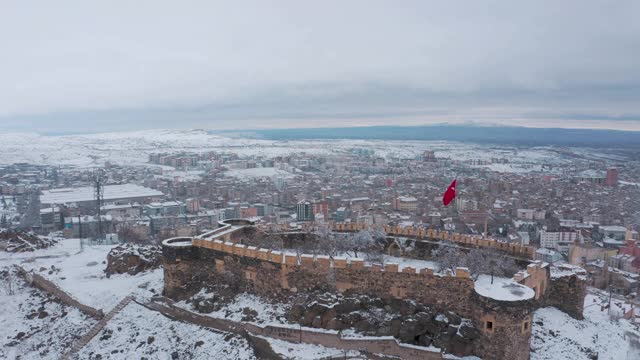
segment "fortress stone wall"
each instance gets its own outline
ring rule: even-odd
[[[473,353],[483,357],[501,359],[528,359],[528,345],[533,301],[501,302],[483,297],[474,292],[474,284],[466,269],[459,268],[455,274],[445,275],[434,274],[432,269],[417,271],[412,268],[405,268],[400,271],[397,264],[388,264],[384,267],[378,266],[366,266],[363,260],[329,259],[328,257],[304,255],[299,258],[294,255],[227,242],[194,238],[190,245],[185,238],[180,246],[162,246],[165,262],[165,295],[174,299],[186,298],[208,283],[230,282],[239,287],[238,291],[247,291],[275,299],[283,299],[301,292],[308,292],[317,290],[370,295],[376,297],[393,297],[401,299],[408,299],[446,311],[451,311],[472,320],[476,328],[482,330],[482,336],[473,343]]]
[[[222,223],[220,228],[197,237],[174,238],[163,241],[164,273],[164,295],[177,300],[187,298],[205,286],[215,284],[226,284],[241,292],[245,291],[274,299],[285,300],[298,294],[319,291],[370,296],[380,298],[410,299],[418,303],[443,311],[451,311],[470,320],[482,334],[471,346],[472,355],[495,359],[528,359],[533,311],[540,306],[549,305],[558,306],[573,316],[580,318],[585,289],[579,279],[550,279],[548,265],[535,261],[512,279],[535,290],[535,297],[527,300],[501,301],[479,295],[474,289],[474,283],[467,269],[461,268],[450,274],[435,274],[432,269],[399,268],[397,264],[388,263],[384,266],[366,264],[363,259],[330,258],[325,256],[298,255],[249,246],[239,243],[256,232],[251,223]],[[389,230],[392,234],[400,232],[405,236],[447,239],[475,246],[495,247],[513,254],[528,254],[527,248],[486,240],[421,229],[414,233],[406,228]],[[359,224],[333,224],[335,231],[360,231]],[[323,319],[323,326],[331,319]]]
[[[446,240],[451,241],[465,247],[475,247],[499,250],[515,257],[533,260],[535,257],[535,247],[507,243],[488,238],[484,240],[482,237],[434,230],[416,227],[408,227],[392,226],[386,225],[384,229],[388,236],[400,236],[421,239]],[[355,232],[367,229],[367,224],[349,223],[337,223],[333,222],[329,223],[332,230],[340,232]]]

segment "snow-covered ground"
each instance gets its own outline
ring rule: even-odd
[[[105,273],[107,255],[113,246],[97,245],[80,247],[79,239],[63,239],[61,242],[50,248],[36,251],[32,253],[10,254],[0,254],[0,265],[19,264],[27,270],[32,270],[36,273],[54,282],[63,290],[82,303],[107,312],[118,303],[121,299],[130,294],[134,294],[138,299],[143,300],[161,292],[163,285],[163,273],[161,269],[141,273],[136,275],[120,274],[107,277]]]
[[[537,310],[534,314],[531,344],[531,360],[555,360],[559,359],[576,360],[588,359],[611,360],[635,360],[640,359],[640,331],[627,320],[619,318],[623,312],[629,309],[630,305],[621,305],[621,301],[613,300],[611,309],[612,317],[607,309],[601,311],[601,305],[605,305],[609,302],[607,294],[589,293],[585,299],[584,320],[576,320],[558,309],[549,307]]]
[[[285,305],[276,303],[274,304],[266,301],[260,297],[252,294],[243,293],[237,295],[231,303],[226,304],[218,310],[204,315],[216,318],[224,318],[235,321],[242,321],[245,316],[244,309],[254,310],[257,314],[251,322],[256,324],[265,325],[273,324],[277,325],[286,324],[287,322],[285,317],[287,309]],[[190,303],[182,301],[175,304],[178,306],[187,310],[197,312]],[[195,297],[206,299],[214,295],[211,293],[207,293],[205,290],[201,290]]]
[[[425,260],[421,259],[414,259],[405,257],[401,257],[386,255],[382,255],[382,260],[383,264],[398,264],[399,268],[399,271],[407,267],[415,268],[417,272],[423,269],[433,269],[435,272],[438,268],[438,264],[434,261]],[[338,252],[337,257],[345,258],[349,260],[355,257],[353,252]],[[366,259],[367,257],[366,253],[359,252],[357,258],[362,259]],[[295,251],[291,249],[288,249],[284,252],[289,255],[296,255]],[[372,262],[365,260],[365,264],[370,265]]]
[[[56,165],[73,165],[83,167],[92,167],[102,165],[106,161],[119,164],[138,165],[147,163],[149,154],[160,152],[197,152],[216,151],[232,152],[242,156],[264,156],[268,157],[283,156],[303,152],[311,154],[341,154],[350,153],[352,148],[366,148],[374,151],[374,156],[388,158],[416,158],[426,150],[434,151],[437,157],[446,158],[456,161],[482,160],[490,162],[494,159],[509,159],[509,164],[493,163],[477,166],[500,172],[529,172],[542,170],[540,165],[552,166],[557,169],[571,161],[549,147],[539,147],[524,150],[508,146],[496,146],[445,141],[401,141],[379,140],[311,140],[283,141],[228,137],[214,135],[202,130],[150,130],[86,135],[49,136],[32,133],[8,133],[0,134],[0,164],[9,164],[19,162]],[[558,170],[546,168],[545,173],[553,173]],[[586,153],[590,153],[590,149],[582,149]]]
[[[311,360],[329,357],[334,357],[343,356],[351,358],[358,356],[360,352],[354,351],[344,351],[339,349],[329,348],[318,345],[293,343],[277,339],[259,336],[259,337],[268,341],[274,351],[288,359]]]
[[[407,267],[411,267],[415,268],[418,272],[423,269],[429,268],[435,271],[438,269],[438,265],[436,262],[427,260],[406,258],[407,257],[399,257],[384,255],[384,263],[394,263],[399,265],[399,271]]]
[[[99,359],[98,354],[103,359],[194,359],[254,359],[253,350],[245,339],[239,336],[216,332],[205,328],[172,320],[161,314],[134,303],[131,303],[112,319],[106,325],[77,355],[76,359]]]
[[[527,286],[521,285],[508,278],[497,277],[493,276],[493,281],[491,275],[480,275],[474,284],[474,289],[478,294],[488,298],[503,301],[515,301],[532,299],[535,295],[535,291]]]
[[[72,307],[61,304],[48,294],[29,286],[12,272],[14,292],[11,296],[5,286],[0,287],[0,359],[58,359],[70,347],[74,340],[85,334],[96,321]],[[0,270],[4,272],[10,268],[0,263]],[[6,277],[1,281],[5,285]]]
[[[275,156],[299,152],[303,149],[307,152],[324,153],[331,152],[322,146],[311,146],[306,142],[277,142],[262,140],[230,138],[213,135],[201,130],[150,130],[84,135],[49,136],[32,133],[8,133],[0,134],[0,164],[9,164],[19,162],[38,164],[71,165],[86,167],[101,165],[106,161],[116,163],[134,165],[147,163],[148,155],[155,152],[175,152],[179,151],[204,152],[213,150],[232,151],[240,155],[252,155]]]

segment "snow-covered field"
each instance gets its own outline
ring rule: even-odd
[[[609,360],[635,360],[640,359],[640,332],[629,321],[618,318],[624,310],[628,310],[630,305],[620,306],[620,301],[613,301],[611,311],[614,315],[610,318],[609,311],[600,309],[602,304],[607,304],[607,294],[590,294],[585,299],[584,320],[576,320],[558,309],[549,307],[537,310],[534,314],[531,344],[531,360],[555,360],[559,359],[576,360],[588,359]]]
[[[150,153],[187,151],[195,153],[213,151],[233,152],[241,156],[260,156],[273,157],[303,152],[311,154],[341,154],[348,153],[354,148],[365,148],[373,150],[376,156],[387,158],[416,158],[426,150],[433,150],[437,157],[446,158],[456,161],[479,160],[489,161],[496,159],[505,158],[509,160],[508,164],[489,164],[475,166],[501,172],[528,172],[540,170],[540,164],[562,166],[570,161],[549,148],[542,147],[525,150],[507,146],[499,146],[443,141],[397,141],[375,140],[320,140],[286,141],[233,138],[214,135],[202,130],[150,130],[85,135],[49,136],[30,133],[10,133],[0,134],[0,164],[9,164],[19,162],[56,165],[73,165],[81,167],[90,167],[103,165],[106,160],[115,163],[133,165],[146,164]],[[257,175],[237,173],[236,175],[253,176]]]
[[[149,131],[138,131],[84,135],[50,136],[28,133],[10,133],[0,134],[0,164],[7,164],[19,162],[26,162],[36,164],[71,165],[86,167],[101,165],[106,161],[116,163],[133,165],[147,163],[149,153],[182,151],[195,152],[204,152],[213,150],[234,152],[241,155],[255,155],[278,156],[300,151],[328,153],[322,146],[304,146],[302,142],[276,142],[263,140],[230,138],[213,135],[201,130],[151,130]]]
[[[243,310],[246,308],[250,310],[254,310],[257,314],[253,323],[262,325],[275,324],[286,324],[286,307],[282,304],[274,304],[264,301],[261,297],[251,294],[243,293],[237,295],[232,302],[224,305],[218,310],[204,315],[216,318],[224,318],[235,321],[243,321],[245,316]],[[182,301],[175,304],[178,306],[187,310],[197,312],[190,303]],[[202,290],[193,297],[204,299],[210,298],[214,294]]]
[[[265,337],[259,337],[268,341],[274,351],[289,359],[309,360],[320,359],[330,357],[335,357],[344,356],[352,359],[360,354],[356,351],[345,351],[326,347],[318,345],[293,343],[276,339]]]
[[[216,332],[195,325],[174,321],[161,314],[134,303],[131,303],[112,319],[107,324],[77,355],[76,359],[99,359],[98,354],[103,359],[198,359],[255,359],[252,348],[244,338],[238,336]]]
[[[21,254],[23,260],[13,259],[4,261],[16,262],[28,270],[32,270],[57,284],[63,290],[82,303],[107,312],[123,298],[132,293],[141,300],[147,299],[162,291],[163,271],[159,269],[138,274],[133,276],[126,274],[113,275],[108,278],[104,272],[106,265],[106,256],[113,246],[96,245],[90,246],[85,245],[81,251],[78,239],[64,239],[60,244],[39,253],[47,253],[58,254],[58,256],[38,258],[24,262],[24,258],[30,254]]]
[[[92,318],[88,317],[75,308],[61,304],[48,294],[29,286],[12,272],[13,280],[13,292],[11,296],[4,285],[0,290],[0,359],[58,359],[70,347],[74,340],[85,334],[96,321]],[[0,270],[7,271],[9,268],[0,263]],[[6,285],[4,277],[2,281]]]

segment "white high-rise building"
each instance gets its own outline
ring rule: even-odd
[[[569,231],[549,232],[545,230],[540,230],[540,246],[543,248],[554,249],[564,254],[568,254],[570,245],[574,243],[578,238],[578,233],[573,231]]]

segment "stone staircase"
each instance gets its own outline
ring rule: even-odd
[[[90,331],[77,341],[75,342],[69,351],[64,354],[61,358],[61,360],[71,360],[74,354],[78,352],[101,331],[108,322],[131,302],[134,298],[131,294],[121,300],[118,304],[97,323],[90,329]]]

